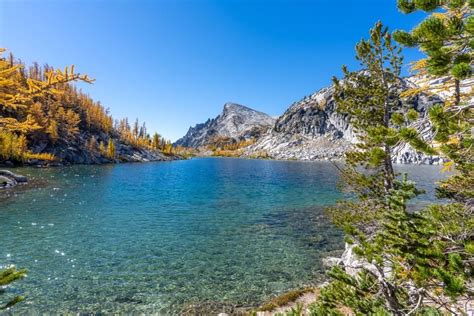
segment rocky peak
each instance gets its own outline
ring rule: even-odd
[[[247,107],[236,103],[229,102],[224,104],[223,113],[230,112],[235,112],[248,110],[253,111],[253,110]]]
[[[267,114],[260,112],[239,104],[229,102],[225,104],[221,113],[216,118],[207,120],[205,123],[198,124],[190,128],[185,136],[175,142],[175,145],[181,145],[187,147],[198,147],[210,144],[215,139],[221,137],[237,140],[244,140],[258,136],[273,126],[275,120]]]

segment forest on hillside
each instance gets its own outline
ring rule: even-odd
[[[91,84],[94,80],[85,75],[77,73],[73,65],[62,70],[53,68],[47,65],[41,66],[36,63],[28,67],[10,53],[0,59],[0,161],[15,163],[25,163],[37,161],[56,161],[70,163],[99,163],[123,160],[128,160],[121,154],[132,153],[137,150],[156,151],[171,155],[173,151],[172,144],[157,133],[150,135],[145,124],[135,120],[132,125],[127,118],[115,120],[103,105],[78,89],[73,83],[79,81]],[[0,53],[6,53],[3,48]]]

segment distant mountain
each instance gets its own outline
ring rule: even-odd
[[[216,118],[190,128],[186,136],[175,143],[189,147],[198,147],[210,143],[218,137],[228,137],[239,140],[253,138],[257,141],[241,149],[234,154],[249,157],[264,157],[278,159],[303,160],[325,160],[342,159],[347,151],[352,149],[358,141],[347,116],[337,112],[333,85],[322,89],[290,105],[288,109],[279,117],[275,120],[267,115],[236,104],[229,103],[224,106],[224,111]],[[427,117],[427,111],[435,104],[443,103],[449,93],[429,94],[421,93],[405,101],[408,108],[414,109],[419,113],[419,117],[411,126],[417,129],[423,138],[429,140],[433,138],[433,134],[430,123]],[[394,148],[393,159],[395,163],[412,163],[433,164],[441,162],[439,157],[428,156],[416,151],[407,143]],[[418,87],[426,78],[413,76],[402,79],[401,90]],[[474,79],[469,79],[461,82],[461,91],[470,91],[474,85]],[[429,86],[435,90],[444,83],[447,78],[439,78],[428,82]]]
[[[195,148],[211,144],[217,140],[222,138],[231,139],[236,141],[245,140],[252,138],[258,138],[274,125],[275,119],[266,114],[249,108],[245,106],[233,103],[225,103],[222,113],[213,119],[209,119],[204,123],[198,124],[190,128],[185,136],[176,141],[174,145],[178,145]]]

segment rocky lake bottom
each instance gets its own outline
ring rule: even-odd
[[[78,166],[44,169],[16,168],[15,172],[29,176],[30,184],[17,192],[16,196],[0,200],[0,265],[14,264],[29,269],[28,277],[7,290],[27,295],[27,300],[14,308],[17,313],[127,313],[136,312],[174,314],[199,304],[217,304],[237,306],[256,306],[273,295],[320,281],[323,276],[322,259],[343,249],[342,234],[325,219],[323,209],[343,196],[336,188],[339,177],[336,169],[330,162],[308,162],[210,158],[180,161],[94,166]],[[424,203],[433,200],[433,183],[443,176],[438,166],[403,165],[397,168],[408,173],[428,192],[418,200]]]

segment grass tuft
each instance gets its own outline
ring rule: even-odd
[[[307,293],[315,291],[314,290],[314,288],[303,288],[305,289],[300,289],[292,290],[283,294],[272,299],[268,302],[262,305],[258,310],[259,311],[271,311],[288,304],[294,302],[303,295]]]

